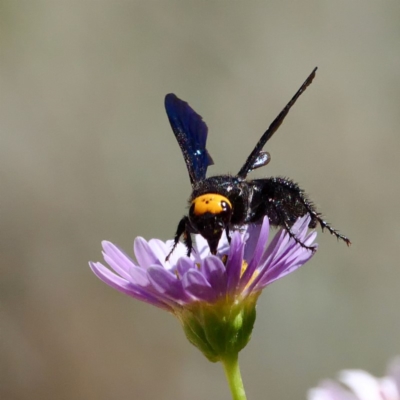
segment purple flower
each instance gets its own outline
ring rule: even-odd
[[[224,297],[244,299],[252,293],[260,292],[264,287],[299,268],[312,257],[313,253],[301,246],[288,236],[285,230],[280,230],[266,249],[269,233],[269,223],[266,216],[261,225],[250,226],[242,233],[234,232],[229,246],[225,236],[221,239],[217,257],[211,255],[206,242],[199,234],[195,236],[197,251],[190,257],[186,257],[186,247],[180,242],[168,261],[164,261],[171,248],[172,241],[163,242],[157,239],[146,240],[140,237],[134,240],[134,250],[136,262],[115,245],[106,241],[102,242],[104,259],[115,272],[98,262],[89,262],[91,269],[99,278],[110,286],[132,297],[175,313],[188,304],[200,301],[213,303]],[[309,217],[303,217],[296,222],[292,228],[293,233],[309,247],[316,237],[316,231],[307,235]]]
[[[388,370],[388,375],[382,378],[376,378],[367,372],[362,370],[343,370],[339,375],[339,381],[347,387],[348,389],[336,382],[329,380],[324,381],[316,388],[310,390],[308,396],[308,400],[400,400],[400,357],[396,357],[389,365]]]
[[[91,269],[103,282],[127,295],[171,312],[179,319],[189,340],[194,344],[212,361],[220,359],[221,354],[242,349],[248,342],[255,318],[255,310],[256,300],[264,287],[294,271],[308,261],[315,254],[291,238],[285,230],[281,229],[267,246],[269,235],[269,222],[266,216],[261,225],[248,226],[241,232],[235,231],[232,236],[230,246],[225,236],[220,240],[217,255],[211,255],[206,240],[199,235],[195,235],[195,249],[190,257],[186,257],[186,247],[180,242],[167,262],[166,257],[171,249],[172,241],[163,242],[157,239],[146,240],[139,237],[134,240],[135,261],[115,245],[106,241],[102,242],[104,259],[114,272],[99,262],[89,262]],[[291,230],[301,242],[308,246],[312,246],[317,232],[308,233],[309,216],[305,216],[297,220]]]

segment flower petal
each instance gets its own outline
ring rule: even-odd
[[[272,259],[277,259],[278,255],[279,255],[284,253],[285,249],[289,242],[289,237],[284,229],[281,229],[274,237],[268,246],[261,258],[259,264],[264,265],[268,265]]]
[[[335,382],[329,380],[325,380],[327,381],[322,382],[318,388],[314,388],[308,391],[308,400],[358,400],[355,396],[348,391],[344,389],[339,385]]]
[[[141,267],[137,267],[135,266],[130,269],[130,279],[132,283],[133,284],[138,286],[142,288],[147,288],[151,287],[151,283],[148,277],[147,270]]]
[[[257,291],[261,290],[266,286],[279,279],[293,272],[300,267],[306,262],[316,253],[303,247],[292,238],[283,230],[279,233],[278,233],[268,247],[261,259],[259,267],[259,274],[253,281],[246,290],[246,294],[253,290]],[[316,235],[311,234],[306,238],[308,246],[313,242],[309,241],[315,239]],[[307,221],[302,225],[305,232],[307,229]],[[278,241],[274,241],[277,236],[279,236]],[[301,239],[304,239],[303,230]],[[270,248],[274,246],[272,250]]]
[[[150,265],[162,265],[159,259],[156,255],[149,243],[142,237],[137,237],[134,242],[134,252],[137,260],[140,266],[147,269]]]
[[[396,385],[398,393],[398,397],[400,398],[400,356],[398,356],[391,361],[388,368],[388,374],[394,381]]]
[[[102,264],[98,262],[94,263],[95,262],[89,262],[89,265],[95,275],[110,286],[126,294],[131,295],[133,291],[130,285],[129,281],[119,276],[112,272]]]
[[[192,269],[187,272],[184,276],[182,280],[183,287],[187,293],[200,300],[211,302],[215,300],[216,294],[209,283],[208,283],[203,274],[201,274],[197,269]]]
[[[203,258],[204,258],[209,255],[210,255],[210,250],[207,242],[205,238],[198,234],[196,234],[193,239],[195,244],[194,248],[197,250],[193,255],[195,262],[199,264]]]
[[[131,258],[120,249],[116,246],[110,242],[106,241],[102,241],[103,253],[104,258],[107,263],[121,276],[129,280],[129,269],[133,266],[135,266],[135,264]]]
[[[172,253],[170,254],[171,251],[174,246],[174,242],[173,240],[169,240],[166,242],[166,246],[168,250],[167,253],[169,256],[169,261],[165,263],[166,267],[169,263],[170,268],[176,264],[180,257],[186,256],[187,255],[187,251],[186,247],[183,243],[179,242]]]
[[[89,262],[90,267],[95,275],[101,280],[105,283],[117,290],[127,295],[136,299],[153,305],[164,309],[168,311],[172,311],[172,308],[167,304],[159,300],[150,294],[144,293],[127,281],[112,272],[107,268],[100,263]]]
[[[217,254],[221,257],[229,253],[230,244],[229,243],[226,234],[226,232],[224,231],[219,242],[218,247]]]
[[[228,258],[226,265],[226,271],[228,279],[227,288],[227,293],[232,294],[236,291],[240,278],[243,261],[244,245],[242,238],[239,232],[235,231],[232,236],[230,248]]]
[[[150,239],[148,242],[149,246],[152,250],[153,253],[159,261],[163,266],[168,267],[167,263],[165,260],[169,252],[169,248],[167,247],[166,243],[158,239]]]
[[[356,395],[360,400],[373,400],[381,398],[380,391],[380,386],[378,380],[370,374],[365,371],[361,370],[343,370],[339,376],[339,380],[348,386]]]
[[[196,266],[193,260],[186,256],[184,256],[179,259],[177,263],[176,269],[178,273],[179,277],[181,277],[181,278],[190,270],[196,268]]]
[[[236,301],[241,301],[253,291],[259,292],[263,287],[297,269],[312,257],[312,252],[303,247],[282,228],[265,249],[269,234],[269,217],[264,217],[262,224],[246,226],[233,232],[230,245],[225,233],[219,242],[217,256],[211,255],[207,241],[200,235],[194,235],[195,246],[190,257],[186,257],[187,247],[179,241],[167,262],[165,258],[169,253],[174,241],[163,242],[157,239],[147,241],[139,237],[134,240],[134,251],[138,265],[118,247],[108,242],[103,242],[104,258],[117,275],[100,264],[91,264],[93,271],[105,282],[128,295],[177,312],[176,309],[196,301],[213,302],[222,297]],[[290,230],[303,243],[310,247],[316,236],[315,232],[308,234],[309,216],[298,219]],[[243,270],[246,265],[243,258],[245,253],[248,266]]]
[[[166,299],[172,300],[178,303],[178,304],[182,304],[186,302],[190,299],[183,289],[181,281],[177,279],[175,275],[172,273],[159,266],[150,266],[147,272],[149,279],[152,284],[153,288],[161,295]]]
[[[227,284],[227,276],[224,264],[222,262],[218,257],[212,255],[203,260],[201,267],[201,270],[204,274],[207,280],[216,293],[218,297],[222,296],[226,292]]]
[[[257,244],[257,240],[259,237],[262,226],[262,224],[250,224],[249,226],[248,224],[246,231],[244,235],[245,246],[244,251],[244,259],[249,262],[252,258],[254,254]]]
[[[258,231],[258,235],[257,240],[253,240],[256,246],[252,246],[253,250],[252,257],[247,268],[246,269],[241,278],[241,287],[243,288],[247,285],[249,280],[250,280],[259,264],[261,258],[263,254],[269,235],[269,220],[266,215]],[[251,240],[253,232],[250,235],[250,240],[246,241],[245,254],[246,254],[247,247],[247,243]],[[249,260],[245,255],[245,260]]]
[[[260,279],[256,283],[254,286],[254,290],[261,290],[266,286],[276,281],[293,272],[299,268],[306,263],[309,259],[313,257],[314,253],[310,250],[305,249],[301,247],[302,251],[297,253],[297,257],[291,257],[287,256],[285,259],[281,260],[277,263],[272,264],[269,268],[264,270],[264,273],[259,275]]]
[[[344,370],[339,375],[339,379],[346,387],[346,389],[336,383],[329,380],[322,382],[318,387],[309,391],[308,396],[308,400],[400,400],[400,392],[396,383],[395,369],[400,368],[400,357],[389,365],[389,375],[382,378],[377,378],[365,371],[361,370]]]

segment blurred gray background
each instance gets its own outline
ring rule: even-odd
[[[1,55],[0,96],[0,221],[1,289],[0,398],[5,400],[64,399],[164,399],[230,399],[221,365],[209,363],[185,338],[177,320],[166,313],[121,295],[98,280],[87,267],[88,260],[101,261],[101,240],[109,239],[130,253],[135,236],[171,238],[185,209],[190,189],[186,168],[164,111],[164,94],[173,92],[190,103],[209,125],[208,148],[216,163],[208,173],[237,172],[257,140],[315,66],[319,67],[316,78],[267,147],[272,156],[272,163],[251,176],[285,175],[300,183],[334,226],[354,241],[350,249],[327,233],[318,235],[320,249],[309,265],[266,289],[258,302],[258,318],[251,343],[241,354],[241,368],[249,399],[304,399],[309,388],[343,368],[364,368],[378,375],[383,374],[387,360],[400,352],[400,272],[398,255],[400,240],[399,180],[400,122],[400,3],[396,1],[166,1],[9,1],[0,1],[0,43]]]

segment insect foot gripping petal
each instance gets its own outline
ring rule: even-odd
[[[315,253],[317,251],[318,247],[319,246],[313,245],[315,246],[309,246],[305,244],[302,240],[298,238],[296,234],[291,230],[291,228],[285,220],[283,224],[283,225],[290,238],[291,238],[298,244],[303,248],[304,248],[313,252],[311,253]]]
[[[184,235],[185,239],[184,241],[187,248],[187,255],[190,256],[192,248],[192,243],[191,239],[190,234],[187,230],[187,226],[189,222],[188,216],[184,216],[180,221],[178,225],[176,233],[174,237],[174,242],[171,250],[167,256],[165,260],[166,261],[168,261],[170,257],[176,248],[179,242],[181,236]]]

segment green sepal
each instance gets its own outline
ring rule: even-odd
[[[233,354],[236,354],[246,346],[250,339],[256,316],[256,303],[259,293],[254,293],[243,300],[224,299],[212,304],[203,302],[197,302],[175,313],[181,322],[187,338],[194,345],[212,362],[216,362]]]

